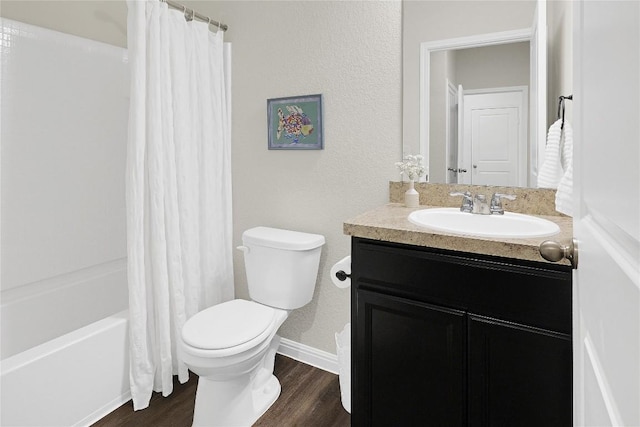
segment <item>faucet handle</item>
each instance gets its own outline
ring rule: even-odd
[[[460,211],[464,212],[471,213],[473,209],[473,199],[472,195],[470,191],[466,191],[464,192],[452,192],[451,191],[450,196],[462,196],[463,198],[462,205],[461,203]]]
[[[502,206],[502,199],[515,200],[517,196],[506,194],[498,193],[494,193],[491,200],[490,204],[490,208],[491,214],[495,214],[502,215],[504,214],[504,210]]]

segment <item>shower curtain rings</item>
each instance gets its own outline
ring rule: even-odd
[[[186,6],[183,6],[184,10],[183,11],[185,19],[188,22],[193,21],[195,18],[195,11],[190,9],[187,9]]]

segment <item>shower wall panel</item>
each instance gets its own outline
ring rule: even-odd
[[[129,79],[125,49],[2,18],[1,52],[1,236],[2,358],[127,308],[124,176],[125,172]]]

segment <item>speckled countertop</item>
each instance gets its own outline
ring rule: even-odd
[[[541,262],[548,262],[539,255],[539,244],[546,240],[553,240],[567,245],[573,237],[572,218],[558,215],[535,215],[558,224],[560,228],[560,234],[551,237],[518,239],[493,238],[448,234],[415,225],[408,220],[408,215],[415,210],[439,207],[435,206],[422,205],[417,208],[408,208],[398,203],[390,203],[357,216],[344,222],[343,229],[346,235],[377,240],[465,252]],[[559,264],[570,265],[569,261],[563,259]]]

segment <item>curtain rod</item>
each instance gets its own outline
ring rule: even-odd
[[[185,17],[191,17],[191,19],[196,19],[218,27],[222,31],[228,31],[228,26],[212,19],[199,13],[192,9],[190,9],[183,5],[177,2],[170,0],[159,0],[165,3],[172,8],[181,10],[185,13]]]

